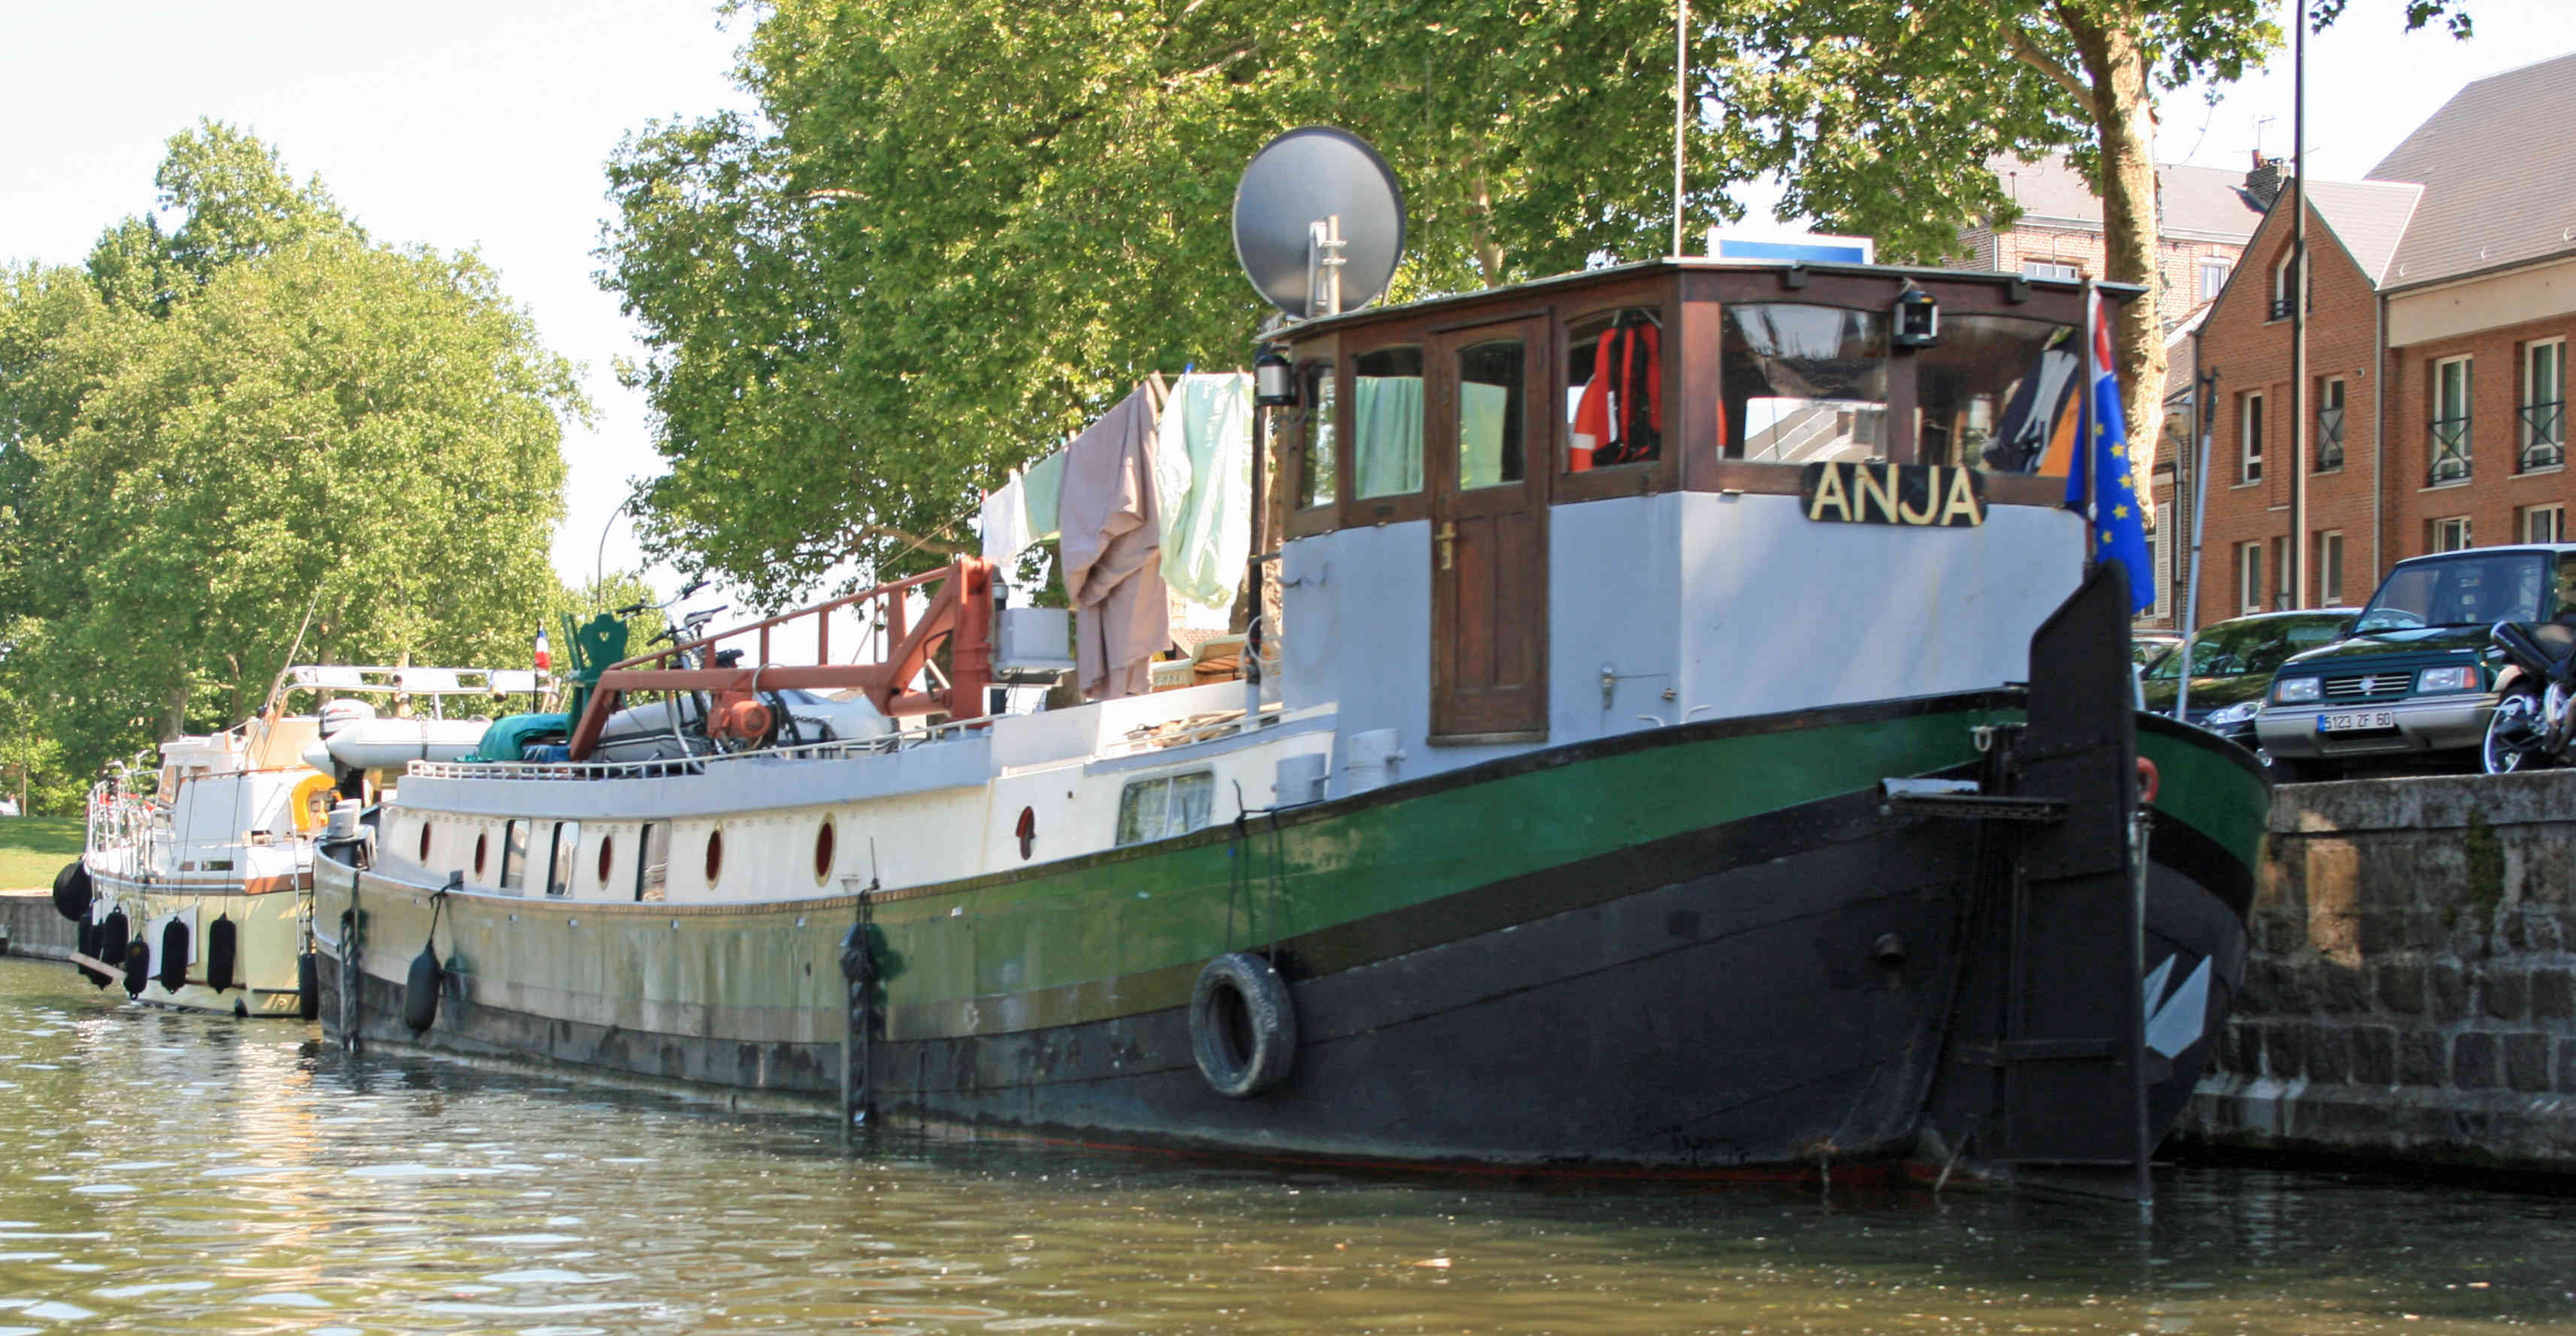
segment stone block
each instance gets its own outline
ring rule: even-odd
[[[2449,1057],[2449,1039],[2444,1033],[2409,1028],[2398,1033],[2398,1079],[2401,1085],[2439,1087],[2447,1081]]]
[[[2450,930],[2446,927],[2440,910],[2419,909],[2406,913],[2403,947],[2416,950],[2440,950],[2446,945]]]
[[[2370,999],[2370,977],[2366,968],[2348,967],[2328,961],[2319,963],[2311,973],[2314,1007],[2328,1015],[2348,1016],[2367,1011]]]
[[[2310,1081],[2322,1084],[2344,1084],[2351,1080],[2346,1027],[2327,1024],[2310,1023],[2302,1026],[2301,1043],[2304,1061],[2302,1072]]]
[[[2544,1093],[2550,1090],[2550,1059],[2551,1037],[2543,1034],[2523,1032],[2504,1036],[2503,1051],[2506,1081],[2515,1092]]]
[[[2258,955],[2247,959],[2236,1009],[2242,1015],[2273,1015],[2294,1009],[2288,1000],[2288,982],[2285,977],[2285,968],[2277,959]]]
[[[2519,968],[2509,965],[2491,963],[2480,970],[2482,1009],[2486,1015],[2500,1020],[2517,1021],[2529,1015],[2529,984],[2527,974]]]
[[[2400,907],[2374,908],[2354,915],[2359,951],[2362,956],[2374,956],[2422,945],[2410,939],[2410,924],[2422,911],[2410,911]]]
[[[2386,1026],[2358,1026],[2348,1032],[2351,1060],[2350,1079],[2355,1085],[2386,1086],[2397,1082],[2397,1030]]]
[[[2556,1091],[2563,1094],[2576,1094],[2576,1039],[2559,1039],[2557,1043],[2557,1062]]]
[[[2240,1017],[2231,1017],[2225,1025],[2210,1055],[2210,1061],[2214,1072],[2246,1076],[2259,1075],[2256,1056],[2260,1044],[2249,1044],[2250,1023]]]
[[[2450,1084],[2456,1088],[2466,1090],[2492,1089],[2497,1085],[2497,1037],[2487,1032],[2469,1031],[2456,1035],[2452,1042],[2452,1062]]]
[[[2432,963],[2428,971],[2428,978],[2431,986],[2432,1018],[2443,1021],[2465,1019],[2469,1013],[2469,981],[2465,970],[2457,961],[2439,960]]]
[[[2564,1021],[2576,1019],[2576,974],[2564,967],[2551,966],[2534,969],[2529,976],[2531,1016],[2538,1021]]]
[[[2420,1016],[2425,1009],[2427,981],[2425,967],[2413,960],[2400,959],[2380,962],[2376,967],[2378,1004],[2386,1011],[2405,1016]]]

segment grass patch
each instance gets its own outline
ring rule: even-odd
[[[81,853],[85,836],[85,819],[78,817],[0,817],[0,889],[50,889],[56,872]]]

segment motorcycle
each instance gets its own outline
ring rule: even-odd
[[[2498,702],[2491,716],[2481,751],[2484,770],[2492,775],[2576,762],[2570,748],[2576,736],[2576,626],[2563,621],[2536,623],[2497,622],[2491,630],[2491,656],[2506,660],[2497,680]]]

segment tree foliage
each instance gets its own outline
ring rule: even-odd
[[[729,116],[651,127],[625,144],[609,169],[618,212],[600,253],[650,351],[625,373],[652,398],[670,472],[647,486],[647,535],[661,551],[713,569],[776,604],[849,558],[891,574],[962,543],[979,488],[1054,445],[1151,369],[1246,364],[1263,308],[1236,267],[1227,222],[1241,166],[1275,133],[1312,120],[1348,125],[1377,143],[1404,181],[1413,227],[1399,298],[1663,253],[1669,208],[1670,10],[1635,0],[1548,0],[1507,10],[1405,0],[1162,0],[1125,6],[989,0],[777,0],[761,9],[740,76],[761,99],[766,124]]]
[[[264,144],[210,124],[174,138],[159,177],[162,205],[183,215],[175,229],[143,216],[107,228],[86,269],[25,268],[0,277],[0,465],[12,505],[0,519],[1,682],[34,710],[69,765],[87,767],[152,737],[232,722],[257,705],[301,632],[307,662],[525,661],[527,639],[561,594],[546,561],[547,536],[562,507],[561,417],[584,411],[569,364],[541,348],[530,325],[474,256],[376,244],[339,214],[319,185],[293,186]]]

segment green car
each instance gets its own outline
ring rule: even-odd
[[[2292,657],[2277,671],[2256,719],[2256,735],[2284,781],[2323,778],[2364,763],[2439,761],[2474,770],[2489,715],[2496,704],[2490,630],[2498,621],[2545,621],[2576,600],[2576,543],[2471,549],[2410,559],[2396,564],[2356,620],[2350,638]]]
[[[2192,672],[2184,719],[2252,749],[2256,746],[2252,722],[2274,672],[2294,655],[2339,640],[2360,610],[2352,607],[2256,614],[2213,624],[2201,630],[2191,641]],[[2184,662],[2181,652],[2167,652],[2146,668],[2141,685],[2145,710],[2174,718]]]

